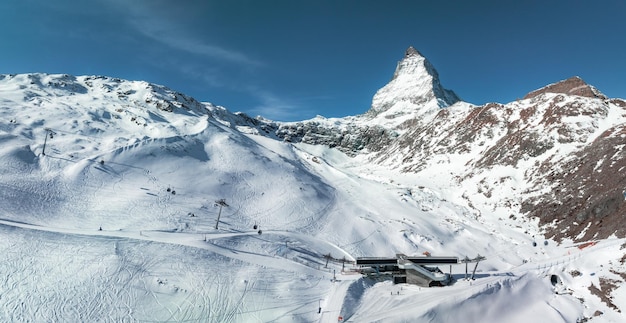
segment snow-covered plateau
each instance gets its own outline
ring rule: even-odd
[[[542,169],[574,175],[576,168],[559,169],[591,142],[619,133],[624,120],[622,101],[547,93],[504,105],[491,104],[477,109],[440,85],[433,68],[416,52],[408,51],[388,88],[377,94],[371,110],[363,115],[338,119],[317,118],[299,123],[280,123],[236,113],[151,83],[103,77],[37,74],[0,75],[0,256],[0,322],[561,322],[626,322],[626,241],[619,232],[591,234],[605,209],[581,215],[568,234],[556,235],[560,219],[548,221],[530,207],[546,202],[546,194],[555,193],[553,203],[562,203]],[[412,256],[486,257],[478,265],[473,281],[467,279],[465,262],[439,268],[453,277],[451,285],[431,288],[394,283],[383,275],[364,277],[353,262],[359,257],[394,257],[399,253]],[[555,141],[540,149],[524,147],[524,138],[502,149],[507,133],[516,133],[540,124]],[[545,114],[568,103],[583,102],[588,111],[579,115],[562,115],[564,127],[549,128]],[[590,161],[596,169],[624,161],[620,146],[618,153]],[[402,69],[419,74],[420,84],[411,84]],[[419,100],[405,94],[417,86]]]

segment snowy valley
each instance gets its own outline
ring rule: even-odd
[[[624,189],[626,101],[608,98],[578,78],[558,82],[511,103],[476,106],[461,100],[455,93],[442,87],[435,69],[419,52],[409,47],[390,83],[375,94],[371,109],[362,115],[329,119],[321,117],[300,122],[279,122],[232,112],[155,84],[104,77],[37,74],[0,75],[0,254],[0,319],[10,322],[360,322],[617,322],[626,320],[626,246]],[[466,280],[464,263],[440,269],[455,278],[450,286],[426,288],[358,274],[357,257],[393,257],[397,254],[487,258],[478,264],[475,280]]]

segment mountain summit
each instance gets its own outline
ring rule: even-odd
[[[524,99],[532,98],[540,95],[544,93],[558,93],[594,98],[607,99],[606,96],[594,87],[588,84],[578,76],[575,76],[543,87],[527,94]]]
[[[371,108],[367,113],[370,116],[383,116],[387,119],[393,119],[401,115],[414,114],[417,112],[421,114],[427,111],[435,110],[449,106],[460,100],[459,98],[453,91],[445,89],[441,84],[437,72],[430,62],[417,50],[411,46],[406,51],[403,59],[399,61],[391,81],[374,95]]]

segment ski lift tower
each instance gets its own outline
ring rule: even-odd
[[[217,204],[215,205],[220,207],[218,214],[218,215],[215,228],[217,231],[218,227],[220,218],[222,209],[223,207],[227,207],[229,206],[225,201],[225,199],[221,199],[214,202]]]
[[[49,128],[45,128],[46,133],[45,137],[42,151],[42,155],[45,156],[45,150],[48,137],[48,135],[51,139],[57,134],[53,130]]]
[[[465,280],[468,280],[467,275],[468,277],[468,263],[472,262],[476,263],[469,280],[474,280],[475,273],[477,269],[478,265],[479,262],[486,259],[486,257],[482,256],[479,253],[474,259],[470,259],[466,256],[465,258],[460,261],[463,263],[465,263],[466,267],[465,274]]]

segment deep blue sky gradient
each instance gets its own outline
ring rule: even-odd
[[[610,97],[626,98],[626,0],[584,1],[488,1],[444,0],[440,1],[356,0],[332,1],[287,1],[127,0],[2,0],[0,4],[0,74],[38,72],[83,75],[102,75],[156,83],[230,109],[282,121],[304,120],[319,115],[334,117],[361,114],[368,110],[374,93],[389,81],[406,48],[411,44],[428,58],[438,71],[444,87],[454,90],[463,100],[476,104],[512,101],[539,87],[577,75]]]

